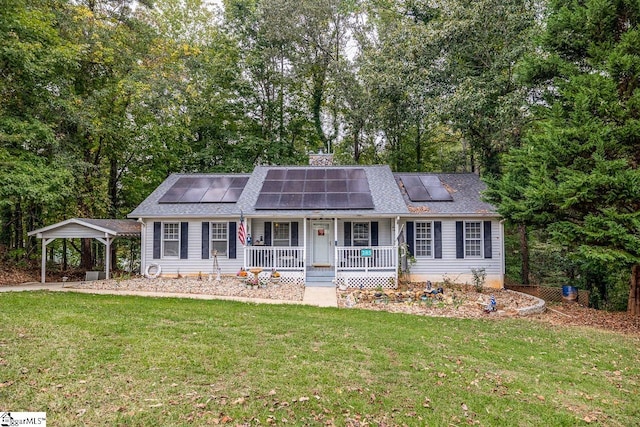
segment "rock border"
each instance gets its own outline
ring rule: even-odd
[[[542,299],[531,295],[518,292],[512,290],[504,289],[505,291],[510,292],[517,294],[526,295],[530,297],[536,301],[534,305],[522,308],[515,308],[519,316],[526,316],[536,314],[544,313],[546,310],[546,302]]]

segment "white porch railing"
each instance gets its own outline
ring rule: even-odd
[[[367,272],[371,271],[392,270],[397,270],[398,264],[398,248],[394,246],[374,246],[369,248],[355,247],[336,247],[335,256],[336,271],[354,271],[354,270]],[[371,250],[371,256],[363,256],[361,250]]]
[[[304,247],[286,247],[264,246],[247,246],[245,249],[244,269],[261,268],[267,270],[275,269],[281,271],[286,270],[299,271],[303,271],[305,267],[304,258]]]

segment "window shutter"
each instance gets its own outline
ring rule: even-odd
[[[371,245],[373,246],[377,246],[379,245],[378,224],[380,224],[376,221],[377,222],[371,222]]]
[[[209,231],[210,223],[208,222],[202,222],[202,259],[209,259],[209,255],[210,251],[209,246],[210,239],[209,238]]]
[[[233,221],[228,222],[228,259],[237,259],[237,245],[236,243],[238,238],[237,235],[237,223]]]
[[[162,226],[161,222],[153,222],[153,259],[161,259],[161,244],[162,230]]]
[[[344,222],[344,246],[351,246],[351,222]]]
[[[272,238],[271,240],[272,227],[271,222],[265,222],[264,225],[264,244],[267,246],[271,246]]]
[[[410,256],[413,256],[414,252],[414,222],[412,221],[407,221],[406,226],[406,242],[408,247],[408,251]]]
[[[491,221],[484,221],[484,258],[492,258],[492,240],[491,236],[492,232]]]
[[[298,222],[291,222],[290,226],[291,228],[291,246],[298,246]]]
[[[434,258],[438,259],[442,258],[442,221],[434,221]]]
[[[464,221],[456,221],[456,258],[460,259],[464,259]]]
[[[180,259],[188,259],[188,228],[189,222],[181,222],[180,225],[181,229],[180,234]]]

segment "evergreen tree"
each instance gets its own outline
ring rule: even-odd
[[[548,89],[542,94],[538,115],[540,119],[526,137],[522,147],[512,151],[507,157],[504,177],[494,184],[490,199],[500,204],[500,213],[514,222],[527,223],[548,231],[555,241],[565,246],[574,259],[579,261],[581,277],[606,300],[611,283],[605,276],[612,266],[625,270],[640,263],[640,115],[640,32],[639,28],[640,4],[634,1],[595,1],[552,1],[549,5],[549,13],[543,45],[547,52],[525,66],[531,81]]]

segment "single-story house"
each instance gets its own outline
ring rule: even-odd
[[[504,276],[504,248],[503,226],[493,206],[480,199],[484,186],[476,174],[393,173],[388,166],[336,166],[323,164],[319,166],[258,166],[249,174],[172,174],[128,216],[142,224],[141,268],[147,275],[184,276],[236,273],[242,269],[266,272],[279,271],[283,281],[305,282],[308,286],[317,281],[362,288],[396,287],[399,269],[409,268],[412,280],[440,282],[447,278],[457,282],[472,282],[472,269],[485,270],[487,286],[502,287]]]

